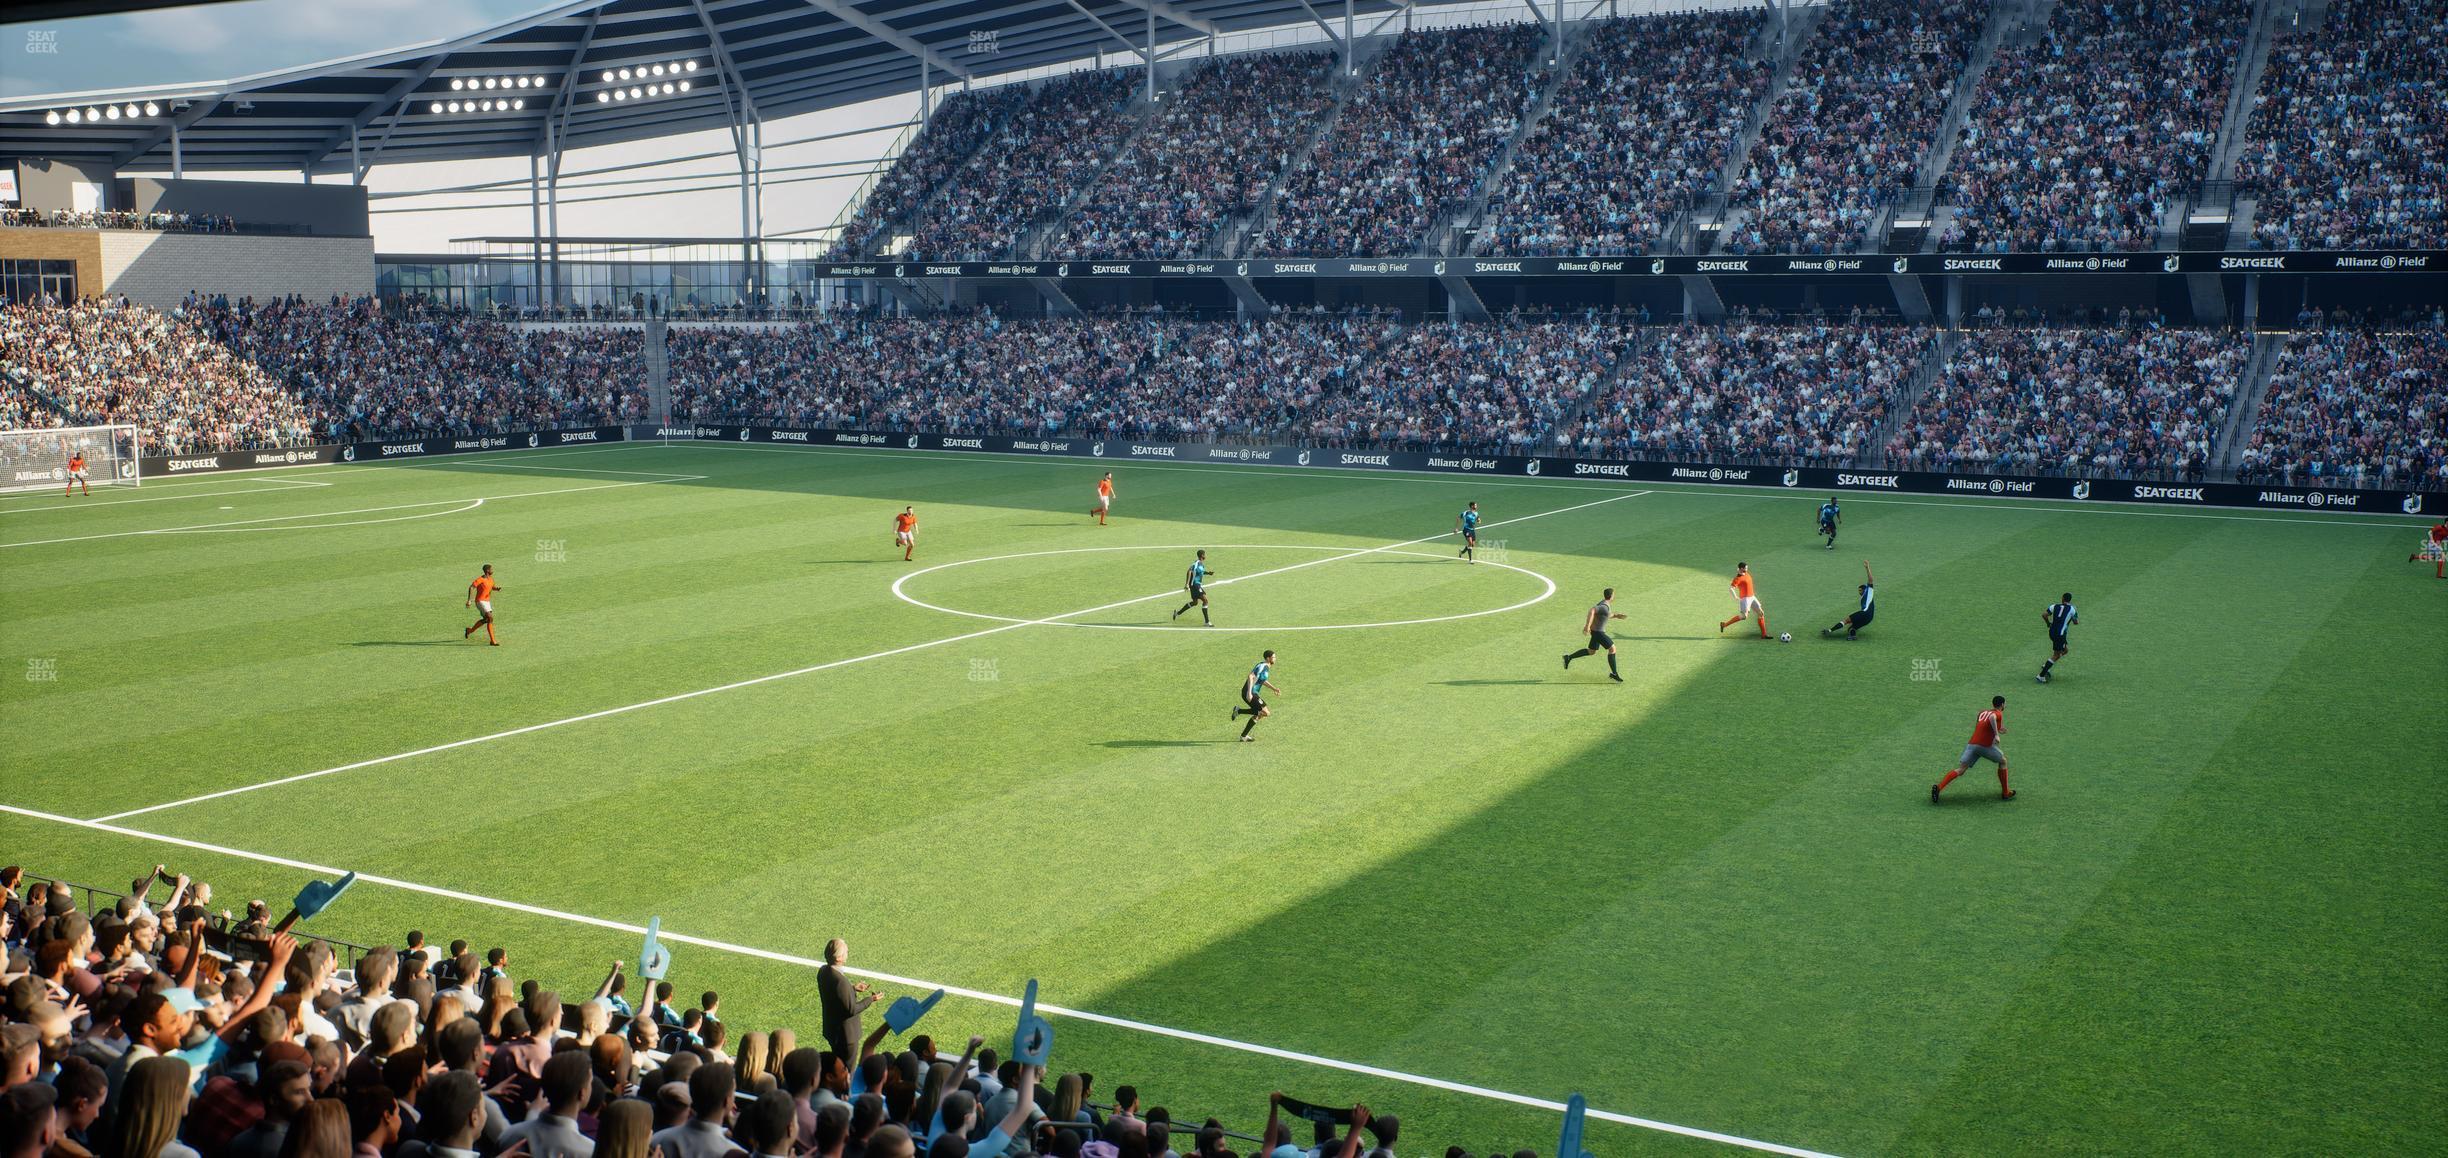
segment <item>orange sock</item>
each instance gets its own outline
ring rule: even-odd
[[[497,644],[498,640],[492,623],[489,621],[485,624],[489,642]]]
[[[1961,773],[1961,769],[1957,768],[1949,770],[1938,784],[1938,788],[1942,789],[1953,782]]]
[[[1764,615],[1759,617],[1757,621],[1760,629],[1760,634],[1761,638],[1765,639],[1769,637],[1768,623]]]

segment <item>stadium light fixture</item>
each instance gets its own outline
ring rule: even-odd
[[[106,119],[115,121],[119,119],[122,114],[118,106],[106,106],[105,115]]]
[[[98,109],[93,107],[87,107],[84,111],[84,117],[89,122],[98,121],[102,119],[102,115]]]
[[[608,92],[599,91],[597,95],[598,103],[609,103],[611,98]]]
[[[462,78],[455,77],[450,80],[450,88],[454,91],[460,91],[464,89],[466,81]]]
[[[159,107],[157,103],[149,101],[144,104],[143,109],[144,115],[149,118],[159,116]]]
[[[46,115],[46,125],[56,126],[62,123],[62,116],[60,112],[56,110],[51,110]]]
[[[444,102],[436,101],[431,103],[429,111],[435,114],[440,114],[444,112]]]

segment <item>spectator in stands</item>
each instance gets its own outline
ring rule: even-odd
[[[2443,248],[2448,237],[2448,61],[2448,8],[2429,0],[2331,0],[2316,26],[2290,30],[2272,48],[2236,167],[2236,181],[2256,199],[2250,245],[2272,248]]]
[[[580,1130],[577,1119],[593,1090],[594,1072],[588,1055],[576,1049],[557,1053],[544,1064],[541,1082],[543,1106],[540,1112],[510,1128],[503,1136],[505,1146],[524,1142],[531,1158],[592,1158],[594,1142]]]
[[[2341,328],[2297,332],[2287,339],[2272,370],[2267,394],[2237,464],[2238,478],[2291,485],[2448,490],[2448,334],[2435,325],[2421,329]]]
[[[652,1136],[651,1144],[670,1158],[722,1158],[736,1148],[727,1134],[735,1108],[736,1081],[733,1069],[727,1064],[709,1063],[698,1067],[686,1079],[690,1117],[685,1123],[659,1131]]]

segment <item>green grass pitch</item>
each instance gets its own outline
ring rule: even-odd
[[[7,735],[0,860],[108,886],[159,860],[221,883],[220,903],[289,896],[306,871],[62,822],[128,813],[115,826],[462,891],[475,900],[364,885],[311,928],[370,943],[419,929],[513,947],[512,972],[578,991],[638,945],[634,934],[481,903],[485,897],[805,956],[843,934],[860,966],[1008,995],[1038,977],[1048,1003],[1487,1088],[1838,1154],[2436,1153],[2448,1131],[2448,584],[2406,561],[2417,521],[1850,497],[1836,552],[1811,533],[1817,494],[855,452],[644,446],[275,472],[0,501],[1,726]],[[1553,1146],[1557,1115],[1532,1107],[1094,1022],[1058,1018],[1054,1066],[1137,1083],[1154,1103],[1254,1132],[1270,1089],[1401,1113],[1406,1152]],[[673,979],[723,992],[734,1029],[818,1023],[804,966],[682,944]],[[1984,767],[1927,801],[1991,694],[2007,695],[2014,803]],[[1266,646],[1286,690],[1255,744],[1233,744],[1233,688]],[[1561,670],[1586,606],[1615,586],[1625,685],[1593,658]],[[154,806],[796,670],[799,674],[178,806]],[[1717,629],[1734,563],[1750,561],[1780,644]],[[1720,1144],[1593,1120],[1589,1147],[1600,1154],[1722,1152]],[[2071,589],[2084,611],[2074,653],[2043,688],[2041,607]],[[503,647],[461,642],[464,585],[494,563]],[[1169,622],[1192,547],[1215,565],[1214,630]],[[1817,637],[1851,603],[1864,556],[1878,568],[1881,615],[1857,644]],[[924,1028],[1008,1040],[1009,1008],[953,998]],[[1487,565],[1463,566],[1448,531],[1466,499],[1484,509]],[[1097,472],[1118,468],[1114,524],[1086,517]],[[916,563],[888,545],[903,502],[922,515]]]

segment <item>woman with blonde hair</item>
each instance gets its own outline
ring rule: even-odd
[[[116,1100],[115,1113],[101,1151],[102,1158],[199,1158],[196,1151],[175,1140],[189,1103],[190,1071],[188,1063],[175,1057],[157,1056],[138,1060],[128,1070]]]
[[[621,1098],[608,1103],[600,1117],[593,1158],[647,1158],[652,1130],[652,1107],[645,1101],[634,1098]]]
[[[748,1031],[742,1034],[736,1054],[735,1069],[740,1089],[749,1088],[767,1074],[769,1047],[767,1033],[760,1031]]]
[[[496,973],[486,977],[482,988],[484,1004],[479,1016],[487,1043],[497,1043],[504,1039],[503,1021],[508,1014],[519,1007],[516,990],[506,974]]]
[[[796,1049],[795,1033],[786,1027],[772,1031],[769,1037],[769,1046],[765,1070],[779,1081],[783,1071],[783,1060]]]

